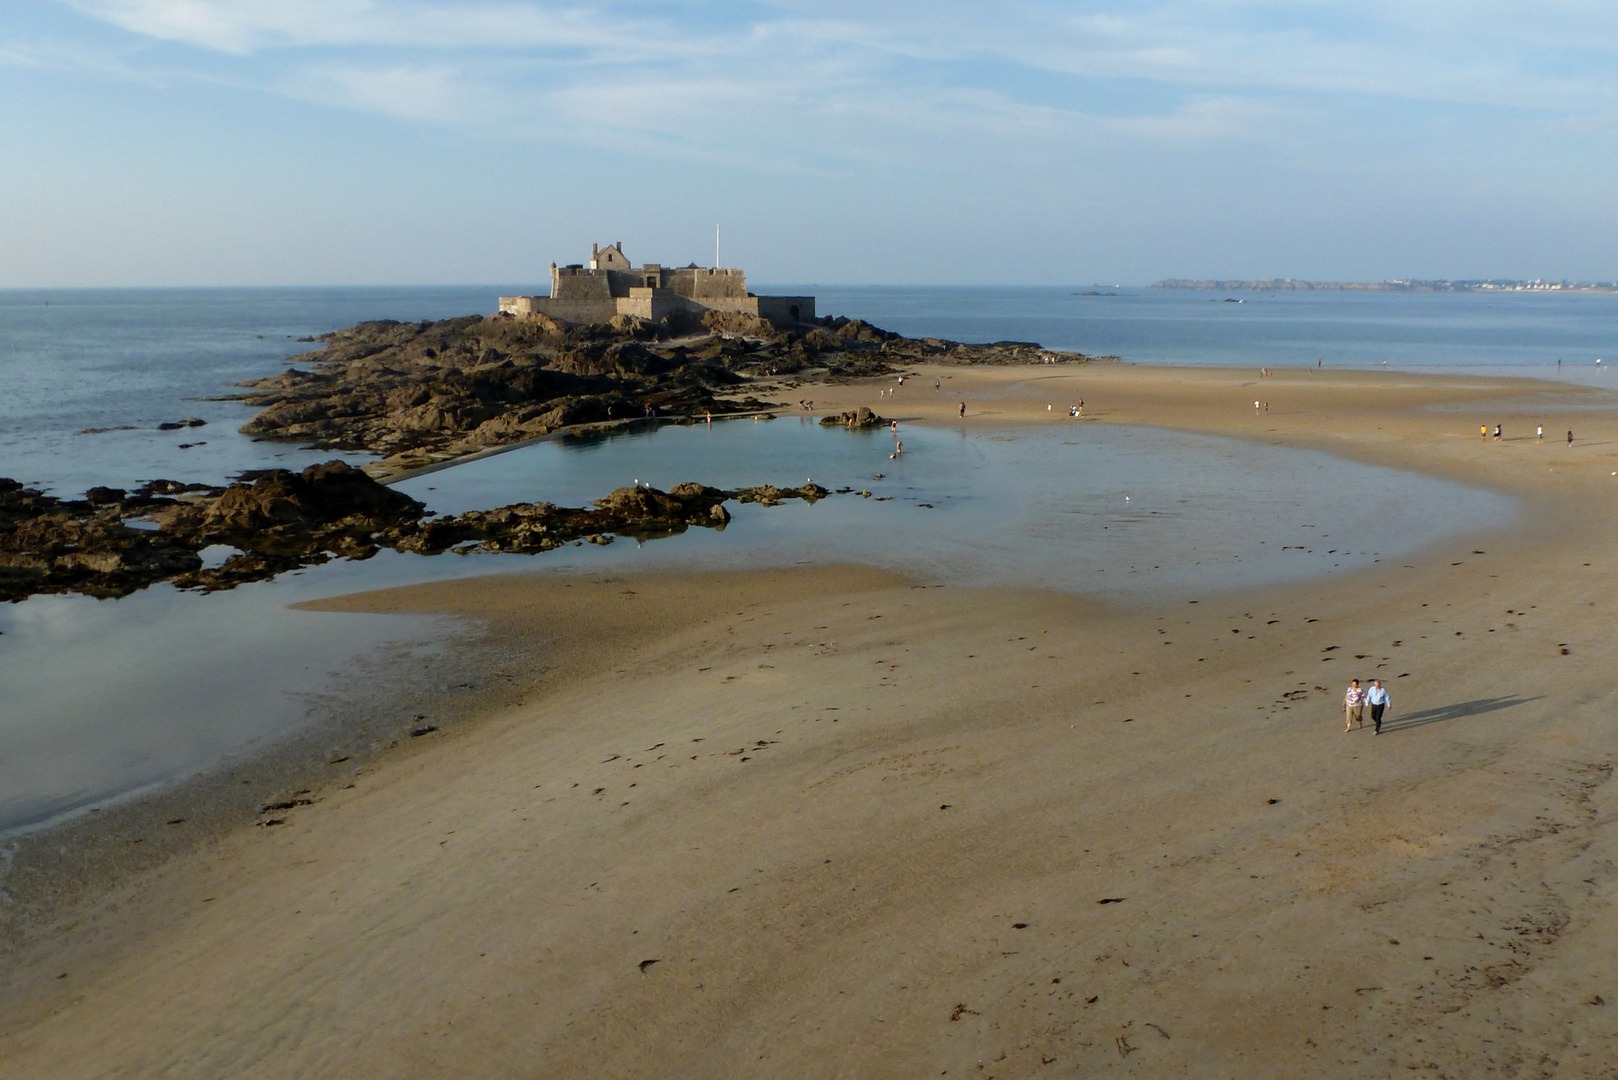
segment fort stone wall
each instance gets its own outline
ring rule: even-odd
[[[747,291],[744,271],[735,268],[667,267],[648,263],[632,270],[619,243],[605,248],[594,244],[590,265],[551,266],[551,297],[500,297],[499,311],[521,317],[541,314],[569,323],[607,322],[617,314],[633,315],[656,321],[678,310],[699,313],[706,310],[738,313],[761,317],[784,326],[815,320],[815,298],[756,296]]]

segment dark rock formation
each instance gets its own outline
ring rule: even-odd
[[[860,406],[855,410],[840,414],[823,417],[819,422],[821,426],[835,427],[840,426],[856,430],[885,426],[892,422],[887,418],[881,417],[865,406]]]
[[[860,321],[829,317],[809,330],[782,330],[765,320],[734,313],[708,312],[700,318],[685,313],[656,323],[623,315],[606,324],[569,327],[544,317],[474,316],[425,323],[368,322],[325,336],[323,350],[292,358],[294,366],[279,375],[249,383],[245,401],[263,409],[241,429],[251,435],[299,440],[316,447],[372,451],[386,456],[388,468],[405,469],[584,424],[652,418],[691,419],[770,408],[744,391],[751,379],[789,376],[840,380],[891,374],[910,363],[1020,363],[1085,360],[1079,353],[1051,353],[1027,342],[967,345],[934,339],[910,340]]]
[[[295,439],[323,448],[364,449],[391,456],[403,465],[454,456],[580,424],[654,416],[684,418],[764,409],[762,402],[716,397],[746,380],[726,349],[667,344],[670,326],[623,318],[610,325],[566,328],[548,319],[468,316],[439,322],[371,322],[326,336],[323,351],[293,358],[295,365],[280,375],[244,384],[254,389],[244,400],[264,409],[241,429],[247,434]]]
[[[565,508],[546,503],[516,505],[446,517],[427,516],[423,505],[338,460],[301,471],[267,470],[252,474],[221,490],[157,480],[131,494],[104,487],[85,500],[62,500],[0,478],[0,600],[19,600],[36,593],[77,592],[102,597],[118,597],[160,581],[210,591],[268,578],[297,567],[327,562],[331,557],[368,558],[384,547],[430,555],[446,551],[541,552],[575,541],[610,543],[615,534],[645,539],[676,534],[694,525],[722,529],[730,519],[727,499],[773,505],[790,498],[819,499],[830,493],[813,483],[786,489],[767,486],[728,491],[686,482],[666,493],[649,487],[621,487],[587,508]],[[204,570],[200,551],[216,544],[238,549],[219,566]]]
[[[0,599],[17,600],[36,593],[73,591],[104,597],[124,595],[153,582],[198,569],[203,564],[195,552],[199,546],[156,531],[137,529],[123,524],[127,505],[136,516],[149,504],[139,496],[128,498],[113,489],[95,489],[90,499],[60,500],[11,480],[0,477]]]

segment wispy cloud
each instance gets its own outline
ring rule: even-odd
[[[382,66],[313,64],[294,72],[281,87],[284,91],[304,100],[433,123],[464,124],[469,116],[500,116],[499,102],[486,87],[467,80],[459,69],[450,64],[397,64]]]
[[[239,56],[279,56],[278,63],[297,64],[303,52],[335,49],[526,56],[533,62],[527,73],[504,69],[508,81],[572,79],[580,86],[649,72],[692,78],[717,65],[738,76],[765,70],[774,78],[823,79],[825,62],[855,55],[875,70],[929,68],[927,78],[942,85],[970,75],[975,64],[992,63],[1047,76],[1144,80],[1216,96],[1249,93],[1341,93],[1438,101],[1517,104],[1554,98],[1614,102],[1618,93],[1618,8],[1563,0],[1527,7],[1490,1],[1377,0],[1348,9],[1330,4],[1285,4],[1260,0],[1175,0],[1129,4],[1012,0],[988,12],[977,3],[646,2],[582,4],[408,0],[67,0],[77,11],[141,37]],[[369,108],[367,96],[357,92],[352,107]]]
[[[316,46],[401,47],[440,50],[577,50],[622,62],[644,58],[660,40],[677,41],[686,35],[657,10],[662,4],[573,6],[514,2],[462,3],[368,0],[67,0],[79,11],[140,35],[238,54]]]
[[[96,23],[126,34],[126,51],[101,67],[229,83],[331,107],[477,130],[502,138],[560,139],[639,152],[819,168],[910,153],[919,160],[990,151],[1049,157],[1052,143],[1236,142],[1340,127],[1357,111],[1393,107],[1510,109],[1551,117],[1606,117],[1618,110],[1618,8],[1573,0],[1548,0],[1530,10],[1499,0],[1374,0],[1351,6],[1259,0],[1009,0],[991,10],[968,0],[619,0],[602,3],[488,0],[59,0]]]

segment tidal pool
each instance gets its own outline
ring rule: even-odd
[[[699,528],[659,541],[573,546],[537,556],[381,554],[365,562],[338,562],[214,595],[184,594],[164,585],[115,601],[51,595],[0,608],[0,834],[21,831],[272,746],[319,720],[319,702],[337,682],[379,657],[435,650],[453,629],[448,619],[292,611],[286,605],[308,599],[413,582],[496,572],[755,567],[852,561],[897,570],[925,583],[1038,587],[1097,594],[1119,603],[1147,603],[1344,572],[1414,551],[1445,536],[1508,523],[1517,511],[1509,498],[1421,476],[1253,442],[1056,419],[1047,427],[973,431],[902,426],[903,454],[893,459],[893,434],[821,428],[806,417],[768,422],[731,421],[544,442],[416,477],[398,486],[443,514],[538,499],[578,506],[636,480],[665,489],[688,479],[718,486],[818,484],[870,491],[772,507],[731,505],[735,518],[723,531]]]
[[[550,567],[763,566],[811,562],[855,562],[895,569],[928,583],[1033,586],[1151,602],[1193,590],[1205,592],[1298,580],[1368,566],[1383,558],[1408,553],[1450,534],[1506,523],[1516,514],[1508,497],[1408,472],[1358,464],[1320,453],[1234,439],[1054,418],[1050,426],[981,431],[900,425],[904,452],[893,459],[894,434],[822,428],[805,416],[758,423],[738,421],[544,442],[414,478],[397,486],[443,514],[538,499],[574,506],[636,481],[665,489],[687,479],[720,486],[819,484],[871,492],[770,508],[732,506],[735,518],[723,532],[699,528],[668,541],[565,549],[544,558]]]

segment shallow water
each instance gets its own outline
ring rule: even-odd
[[[343,671],[385,649],[435,650],[449,628],[448,620],[290,611],[285,605],[299,589],[255,586],[210,596],[187,595],[163,585],[113,602],[75,596],[47,596],[0,608],[0,699],[7,703],[0,713],[0,834],[198,771],[262,745],[312,722],[319,699]]]
[[[630,542],[555,553],[552,564],[584,567],[688,563],[756,566],[845,560],[893,569],[932,583],[1045,587],[1149,602],[1182,593],[1257,586],[1342,572],[1414,550],[1449,534],[1507,522],[1515,512],[1510,499],[1432,478],[1254,442],[1070,420],[1060,415],[1049,425],[970,434],[961,429],[901,426],[904,454],[890,460],[895,438],[886,431],[848,432],[794,417],[763,423],[738,421],[539,443],[396,485],[444,514],[529,500],[576,506],[635,480],[665,489],[686,479],[727,487],[768,482],[870,490],[873,497],[835,496],[811,506],[795,502],[761,512],[744,506],[724,532],[697,528],[675,540],[638,546]]]

